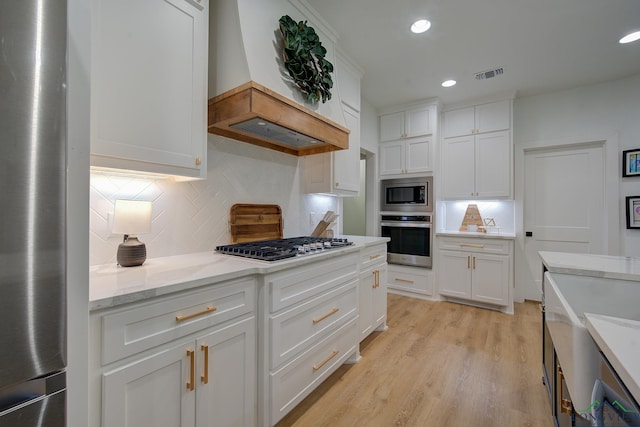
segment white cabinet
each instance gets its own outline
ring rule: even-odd
[[[431,299],[433,295],[433,274],[431,269],[420,268],[394,264],[389,264],[388,271],[387,284],[389,293],[391,293],[423,299]]]
[[[416,173],[429,172],[433,170],[432,163],[433,137],[429,136],[406,140],[402,140],[390,142],[384,142],[379,145],[380,167],[379,173],[381,176],[409,174]]]
[[[265,291],[261,303],[265,308],[262,323],[268,332],[262,342],[262,352],[267,356],[263,362],[262,383],[265,387],[262,405],[266,411],[262,424],[274,425],[342,364],[349,359],[356,360],[358,351],[357,317],[358,313],[358,271],[359,253],[346,253],[334,258],[316,262],[270,274],[264,277]]]
[[[358,196],[360,191],[360,82],[362,73],[356,67],[346,56],[338,52],[336,58],[336,68],[337,88],[340,94],[345,125],[350,131],[348,149],[305,157],[303,161],[303,169],[304,189],[305,193],[318,193],[342,196]]]
[[[506,130],[511,128],[510,100],[503,100],[496,102],[488,103],[444,112],[444,127],[443,134],[444,138]]]
[[[346,127],[350,130],[349,139],[349,149],[303,157],[303,163],[304,187],[305,193],[315,193],[330,194],[342,196],[358,196],[360,191],[360,118],[359,113],[343,103],[343,109]]]
[[[387,303],[387,282],[386,243],[364,249],[361,255],[360,266],[359,297],[359,316],[358,321],[359,341],[361,341],[376,329],[381,330],[386,330]]]
[[[208,0],[170,0],[164,1],[142,0],[93,0],[91,83],[91,166],[141,171],[196,178],[206,177],[206,138],[208,23]]]
[[[444,237],[439,239],[438,268],[438,274],[439,292],[441,296],[495,306],[504,311],[513,313],[513,302],[511,292],[513,282],[512,275],[512,242],[508,240],[481,238],[464,238]]]
[[[421,105],[401,111],[393,112],[386,114],[380,115],[380,141],[382,142],[428,135],[433,133],[435,126],[435,109],[433,105]]]
[[[233,425],[251,426],[257,424],[256,278],[247,278],[205,287],[201,290],[191,291],[97,312],[91,313],[90,425],[106,427],[130,427],[158,425],[188,426]]]
[[[445,138],[442,142],[442,165],[443,197],[449,199],[490,198],[503,198],[512,196],[512,147],[510,135],[510,130],[483,134],[463,136],[454,138]]]

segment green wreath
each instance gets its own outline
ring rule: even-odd
[[[324,103],[331,98],[331,90],[333,83],[330,73],[333,72],[333,65],[324,58],[327,51],[322,45],[318,36],[313,28],[306,25],[306,21],[295,22],[290,16],[284,15],[279,20],[279,25],[283,38],[283,58],[285,67],[293,81],[306,96],[309,101],[316,102],[320,100]]]

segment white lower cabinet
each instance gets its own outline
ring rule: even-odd
[[[92,363],[90,413],[92,426],[116,427],[163,426],[253,426],[257,423],[256,278],[250,278],[212,285],[197,291],[186,291],[171,297],[161,297],[117,308],[91,313],[91,340],[90,359]]]
[[[388,277],[387,281],[389,293],[393,293],[423,299],[431,299],[433,295],[433,274],[431,269],[420,268],[394,264],[389,264],[388,269]]]
[[[387,280],[386,243],[368,248],[361,253],[360,269],[359,292],[359,314],[358,321],[359,341],[365,339],[369,334],[375,330],[386,330],[387,306]]]
[[[498,307],[504,311],[513,313],[513,302],[511,291],[513,286],[512,271],[512,241],[507,240],[476,238],[447,238],[439,238],[438,272],[439,294],[444,297],[449,297]]]
[[[267,325],[268,334],[263,341],[264,353],[268,358],[261,363],[265,370],[261,376],[266,385],[263,406],[266,412],[261,425],[274,425],[342,364],[349,359],[356,360],[358,351],[358,261],[359,253],[349,253],[332,259],[321,261],[264,276],[265,293],[262,303],[266,308],[262,324]]]

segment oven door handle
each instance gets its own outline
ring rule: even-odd
[[[394,227],[415,228],[431,228],[431,223],[425,223],[405,222],[382,222],[380,223],[381,227]]]

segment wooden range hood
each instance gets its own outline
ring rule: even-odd
[[[349,148],[349,130],[281,95],[253,81],[251,81],[212,98],[208,101],[208,132],[226,137],[294,155],[301,156],[329,152]]]

